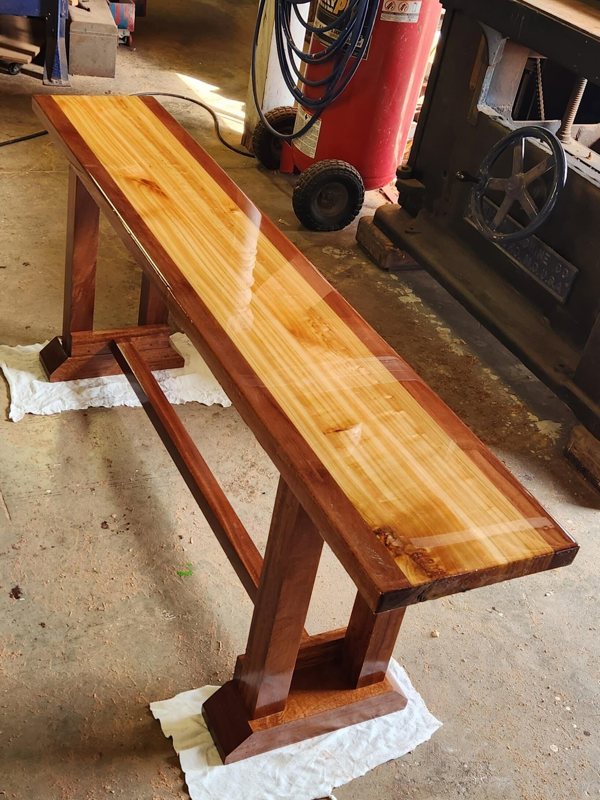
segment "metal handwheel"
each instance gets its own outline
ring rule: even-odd
[[[528,237],[541,227],[551,214],[566,182],[567,168],[565,152],[558,138],[545,128],[537,126],[527,126],[514,131],[496,143],[483,160],[478,173],[473,179],[460,174],[461,179],[472,180],[474,184],[471,195],[471,211],[473,219],[482,233],[493,241],[501,243],[521,240]],[[549,156],[528,170],[524,169],[525,145],[527,139],[536,139],[549,147],[551,152]],[[523,209],[530,221],[525,227],[509,232],[499,231],[502,224],[516,203]],[[512,174],[508,177],[496,177],[491,174],[492,168],[504,153],[512,148]],[[549,174],[549,184],[545,201],[539,208],[530,192],[530,187],[537,179]],[[485,213],[484,198],[489,190],[503,192],[504,197],[491,221]]]

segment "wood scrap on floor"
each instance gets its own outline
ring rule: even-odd
[[[0,16],[0,61],[8,63],[21,65],[30,63],[40,52],[42,46],[38,42],[34,23],[30,18],[17,16]]]

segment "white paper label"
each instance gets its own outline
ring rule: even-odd
[[[305,134],[293,140],[294,145],[299,151],[312,158],[315,157],[320,131],[321,123],[320,118]],[[294,129],[294,133],[304,127],[311,118],[311,115],[299,107],[297,111]]]
[[[381,15],[381,20],[403,23],[417,23],[419,18],[422,3],[421,0],[417,0],[410,2],[406,2],[402,0],[383,0]]]

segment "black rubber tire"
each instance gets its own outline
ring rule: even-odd
[[[8,66],[8,73],[13,76],[18,75],[21,71],[21,65],[17,63],[10,63]]]
[[[364,200],[364,185],[360,173],[351,165],[344,161],[331,159],[317,162],[302,173],[293,191],[292,203],[295,214],[301,223],[308,229],[318,231],[333,231],[342,229],[352,222],[360,211]]]
[[[261,119],[254,129],[252,141],[253,152],[259,162],[266,168],[273,171],[278,169],[280,165],[281,147],[281,140],[270,132]],[[273,108],[264,115],[270,126],[280,133],[287,135],[293,133],[296,115],[296,108],[288,106]]]

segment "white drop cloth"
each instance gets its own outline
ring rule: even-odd
[[[181,693],[171,699],[152,703],[150,707],[155,718],[159,720],[165,736],[172,737],[192,800],[315,800],[329,795],[335,787],[343,785],[385,762],[402,756],[430,738],[442,724],[430,713],[402,667],[392,660],[389,672],[408,699],[408,705],[403,710],[228,765],[223,765],[201,714],[202,705],[219,687],[209,686]]]
[[[22,419],[26,413],[45,415],[91,407],[138,406],[138,401],[125,376],[121,375],[64,382],[51,383],[46,378],[39,360],[39,353],[44,345],[10,346],[0,345],[0,364],[9,385],[10,393],[9,419],[16,422]],[[177,333],[170,337],[172,345],[186,360],[183,368],[158,371],[153,373],[170,402],[175,404],[196,401],[207,405],[218,404],[227,408],[231,403],[185,334]]]

